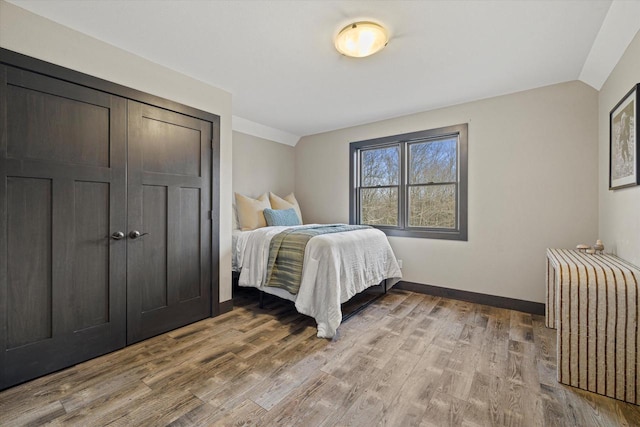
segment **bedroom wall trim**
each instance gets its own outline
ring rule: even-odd
[[[224,314],[233,310],[233,299],[225,301],[219,303],[219,314]]]
[[[404,281],[400,281],[393,287],[397,289],[406,290],[429,295],[443,297],[463,301],[492,306],[494,307],[514,310],[532,314],[545,316],[545,304],[529,301],[491,295],[436,286]]]

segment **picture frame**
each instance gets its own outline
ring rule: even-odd
[[[638,110],[638,92],[640,84],[638,83],[622,98],[610,112],[609,183],[609,190],[615,190],[640,184],[638,171],[640,164],[640,151],[638,145]]]

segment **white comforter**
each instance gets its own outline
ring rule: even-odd
[[[378,229],[364,229],[353,231],[329,234],[313,237],[306,246],[300,290],[296,296],[287,293],[300,313],[311,316],[316,320],[318,329],[317,337],[332,338],[342,320],[341,305],[356,294],[369,287],[377,285],[383,280],[389,278],[401,278],[401,272],[385,234]],[[266,278],[270,241],[277,233],[292,227],[266,227],[248,232],[242,232],[238,237],[236,249],[237,264],[240,269],[239,285],[263,289]],[[294,227],[303,228],[309,225]]]

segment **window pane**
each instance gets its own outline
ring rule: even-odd
[[[444,139],[417,143],[413,143],[409,145],[410,156],[409,169],[409,184],[420,184],[446,182],[457,182],[457,136]]]
[[[409,226],[414,227],[443,228],[456,228],[456,184],[443,185],[417,186],[409,188]]]
[[[398,187],[395,188],[385,188],[361,189],[361,224],[376,225],[387,225],[398,226]]]
[[[400,162],[399,159],[399,146],[367,150],[361,151],[361,185],[366,187],[379,186],[398,185],[399,181]]]

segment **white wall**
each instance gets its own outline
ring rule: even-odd
[[[0,0],[0,46],[27,55],[174,101],[218,115],[221,119],[220,174],[220,302],[231,299],[231,202],[232,198],[231,183],[232,152],[231,145],[231,94],[191,78],[105,43],[38,16],[18,7]]]
[[[233,177],[232,181],[233,191],[252,197],[256,197],[265,192],[271,191],[283,197],[294,191],[295,179],[295,151],[293,147],[269,140],[239,132],[233,131]]]
[[[398,258],[403,259],[403,280],[543,303],[545,294],[545,248],[550,247],[572,247],[581,242],[595,242],[598,222],[598,147],[597,128],[598,94],[593,88],[576,81],[479,101],[302,138],[296,147],[296,195],[305,213],[305,222],[348,222],[349,180],[349,142],[469,122],[469,240],[465,242],[393,237],[389,239]]]
[[[613,191],[608,189],[609,181],[609,114],[611,110],[634,85],[640,82],[640,31],[635,37],[601,89],[599,96],[599,222],[599,234],[605,245],[605,251],[614,253],[640,267],[640,187],[636,186]],[[636,134],[636,145],[639,141]]]

